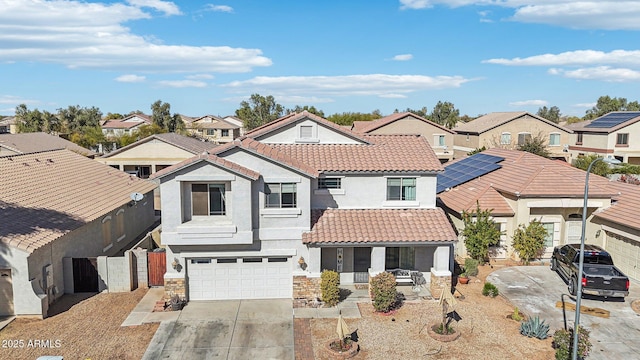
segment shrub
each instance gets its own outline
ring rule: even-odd
[[[512,320],[518,321],[518,322],[522,320],[523,319],[522,315],[520,315],[518,307],[515,307],[514,310],[513,314],[511,316]]]
[[[540,321],[539,317],[538,316],[525,322],[521,323],[520,332],[523,335],[529,337],[534,337],[543,340],[548,337],[549,325],[545,324],[544,320]]]
[[[482,294],[485,296],[496,297],[499,293],[499,292],[496,286],[489,282],[486,282],[482,290]]]
[[[464,227],[461,232],[464,238],[465,247],[468,255],[472,258],[483,262],[488,259],[489,250],[489,246],[499,244],[501,232],[496,228],[495,221],[491,219],[491,210],[486,209],[482,210],[477,202],[475,210],[471,212],[463,211],[462,215],[462,219],[464,223]]]
[[[337,272],[330,270],[324,270],[321,274],[321,283],[322,301],[329,306],[334,306],[338,304],[339,298],[339,275]]]
[[[571,359],[571,355],[573,348],[573,327],[569,330],[560,329],[556,331],[553,336],[553,346],[556,350],[555,357],[556,360],[567,360]],[[587,357],[592,346],[591,342],[589,340],[590,331],[579,325],[578,336],[578,357],[583,358]]]
[[[383,272],[370,279],[370,289],[374,308],[380,312],[389,312],[394,306],[397,300],[396,279],[391,273]]]
[[[478,266],[479,264],[478,260],[471,258],[467,258],[466,260],[465,258],[464,268],[464,272],[465,272],[467,276],[477,276],[478,274]]]
[[[545,239],[547,236],[547,232],[540,221],[536,220],[532,220],[527,227],[522,224],[521,223],[514,233],[512,244],[515,252],[517,253],[524,264],[528,265],[530,261],[536,258],[540,258],[544,252],[545,248]]]

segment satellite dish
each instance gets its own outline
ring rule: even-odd
[[[144,195],[140,193],[136,192],[130,194],[130,197],[134,203],[136,203],[144,198]]]

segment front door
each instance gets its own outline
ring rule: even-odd
[[[582,224],[581,220],[576,221],[570,218],[566,223],[567,234],[566,243],[568,244],[577,243],[581,243],[581,238]]]
[[[356,247],[353,254],[354,266],[354,283],[368,283],[368,272],[371,265],[371,247]]]

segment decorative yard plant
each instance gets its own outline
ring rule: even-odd
[[[489,282],[486,282],[483,287],[482,292],[483,295],[485,296],[496,297],[499,293],[499,291],[496,286]]]
[[[462,215],[462,219],[464,223],[464,227],[461,233],[463,236],[466,249],[469,256],[479,261],[484,262],[488,259],[489,246],[498,244],[500,239],[501,232],[496,228],[495,221],[491,219],[491,210],[486,209],[482,210],[477,202],[475,210],[471,212],[463,211]]]
[[[370,290],[374,308],[379,312],[389,312],[393,308],[397,301],[396,278],[390,273],[386,272],[382,272],[370,279]]]
[[[569,330],[560,329],[555,332],[553,338],[553,345],[556,350],[555,357],[556,360],[567,360],[571,359],[571,354],[573,347],[573,327]],[[586,358],[591,350],[592,345],[589,339],[590,331],[579,325],[578,336],[578,358]]]
[[[464,268],[464,272],[465,272],[467,276],[477,276],[478,274],[478,266],[479,264],[478,260],[471,258],[467,258],[466,260],[465,258]]]
[[[513,313],[512,315],[511,313],[511,319],[519,322],[519,321],[523,320],[523,318],[519,311],[518,307],[515,307]]]
[[[526,226],[521,223],[514,233],[512,245],[516,253],[517,253],[524,265],[528,265],[530,261],[536,258],[540,258],[543,254],[545,249],[545,240],[547,236],[547,231],[539,220],[533,220]]]
[[[548,337],[549,325],[545,324],[544,320],[540,321],[539,317],[537,315],[536,317],[522,323],[521,322],[520,333],[523,335],[529,337],[534,337],[543,340]]]
[[[331,306],[335,306],[339,301],[339,275],[336,271],[328,270],[324,270],[321,274],[321,285],[322,300],[326,305]]]

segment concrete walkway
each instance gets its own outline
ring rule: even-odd
[[[146,323],[153,323],[158,322],[173,321],[177,320],[181,311],[152,312],[157,301],[161,300],[164,294],[164,287],[154,287],[149,289],[145,295],[121,325],[122,326],[134,326]]]

